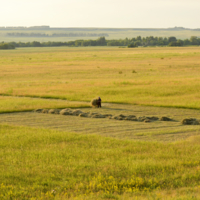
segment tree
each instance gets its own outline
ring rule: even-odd
[[[132,43],[128,45],[128,48],[132,48],[139,47],[135,44],[137,43]]]
[[[15,49],[15,46],[11,44],[7,43],[1,43],[0,45],[0,49]]]
[[[200,43],[197,37],[195,36],[191,36],[190,41],[192,45],[199,45]]]
[[[97,39],[97,45],[100,46],[106,46],[107,44],[106,39],[105,41],[105,37],[99,37],[101,38]]]
[[[168,40],[169,44],[171,42],[176,42],[177,41],[176,37],[169,37]]]
[[[188,46],[186,45],[191,45],[191,44],[190,40],[186,39],[183,41],[184,45]]]

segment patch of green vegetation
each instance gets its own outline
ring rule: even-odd
[[[199,57],[200,51],[198,47],[171,48],[167,47],[127,49],[106,47],[95,47],[69,48],[65,47],[55,48],[37,48],[19,49],[16,51],[2,51],[1,58],[2,63],[0,67],[1,80],[0,87],[0,94],[5,95],[22,96],[63,99],[88,102],[96,96],[102,96],[103,102],[126,103],[145,105],[183,108],[200,108],[200,100],[198,92],[199,85],[199,79],[198,75],[200,62]],[[30,62],[29,58],[32,58]]]
[[[109,198],[117,198],[126,194],[133,196],[142,194],[144,198],[156,194],[160,193],[160,198],[168,191],[167,197],[172,190],[182,190],[186,193],[188,188],[192,188],[195,195],[199,194],[197,189],[195,193],[195,188],[199,188],[200,169],[199,171],[200,161],[199,157],[200,149],[200,137],[196,136],[187,141],[178,142],[172,144],[168,143],[124,141],[92,135],[82,135],[56,131],[23,127],[19,127],[4,125],[0,125],[0,156],[1,160],[0,171],[0,195],[1,199],[29,199],[33,198],[38,199],[54,199],[71,198],[94,195]]]
[[[0,96],[0,113],[14,112],[25,111],[31,111],[40,108],[44,109],[45,108],[85,108],[90,107],[89,103],[85,103],[73,102],[56,100],[46,99],[34,98],[20,97],[4,96]]]

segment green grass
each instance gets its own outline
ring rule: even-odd
[[[200,99],[198,89],[200,86],[199,78],[200,50],[198,47],[170,48],[166,47],[129,49],[104,47],[80,48],[63,48],[29,48],[3,51],[1,55],[0,70],[1,75],[0,94],[4,95],[38,97],[62,99],[81,101],[89,101],[95,97],[100,96],[104,102],[124,103],[168,107],[187,108],[200,109]],[[138,73],[132,73],[134,69]]]
[[[102,121],[97,122],[98,119],[82,119],[66,117],[62,122],[63,130],[67,130],[66,126],[82,134],[71,133],[64,131],[5,125],[0,124],[0,199],[120,199],[199,199],[200,163],[199,155],[200,147],[199,127],[193,127],[189,128],[181,126],[179,122],[171,122],[170,126],[165,122],[145,124],[140,123],[132,124],[128,122]],[[171,116],[180,121],[185,115],[199,118],[198,109],[200,109],[199,80],[200,49],[196,47],[172,48],[139,48],[135,49],[102,47],[103,48],[31,48],[1,51],[0,72],[0,113],[22,111],[27,111],[40,108],[88,107],[88,103],[62,101],[62,99],[88,102],[95,97],[100,96],[104,102],[114,102],[119,104],[104,109],[106,113],[123,111],[124,114],[134,112],[138,115],[164,115]],[[45,120],[40,113],[39,123],[31,114],[29,125],[38,124],[47,125],[51,123],[54,129],[64,116],[45,115]],[[141,137],[151,140],[160,140],[169,142],[127,141],[123,138],[141,139]],[[153,110],[149,107],[133,107],[129,110],[123,107],[122,103],[137,105],[155,106]],[[97,135],[85,135],[83,130],[108,136],[118,137],[124,140],[114,139]],[[10,122],[14,117],[9,114],[2,115],[1,120]],[[193,108],[197,110],[169,109],[155,107]],[[177,137],[188,138],[177,142],[169,143]],[[18,122],[26,121],[28,127],[28,120],[18,115]],[[138,73],[132,73],[134,69]],[[30,97],[41,97],[40,99]],[[170,135],[174,136],[167,139]]]
[[[80,135],[72,133],[62,132],[45,129],[37,129],[4,125],[0,125],[0,156],[1,160],[0,165],[0,195],[1,199],[63,199],[79,197],[81,200],[85,193],[87,199],[92,195],[97,199],[107,195],[113,196],[118,199],[126,195],[142,198],[155,195],[161,197],[170,198],[174,196],[179,197],[177,193],[180,192],[180,195],[188,195],[188,191],[189,187],[195,197],[198,197],[200,174],[200,161],[199,157],[200,149],[200,137],[197,136],[187,141],[168,144],[152,142],[119,141],[119,140],[93,135]]]
[[[89,103],[82,102],[73,102],[57,100],[46,99],[30,98],[24,97],[0,96],[0,113],[16,112],[25,111],[32,111],[36,109],[43,108],[41,109],[48,108],[83,108],[90,107]]]

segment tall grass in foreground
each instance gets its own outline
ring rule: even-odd
[[[181,196],[186,199],[194,197],[197,198],[200,190],[200,137],[198,136],[185,141],[170,144],[168,143],[125,141],[102,137],[94,135],[80,135],[71,133],[42,129],[38,129],[23,127],[19,127],[4,125],[0,125],[0,199],[76,199],[126,199],[130,198],[163,199],[177,199]]]

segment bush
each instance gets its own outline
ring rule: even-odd
[[[15,46],[11,44],[5,43],[1,43],[0,45],[0,49],[15,49]]]
[[[134,43],[132,43],[128,45],[128,48],[132,48],[139,47]]]

